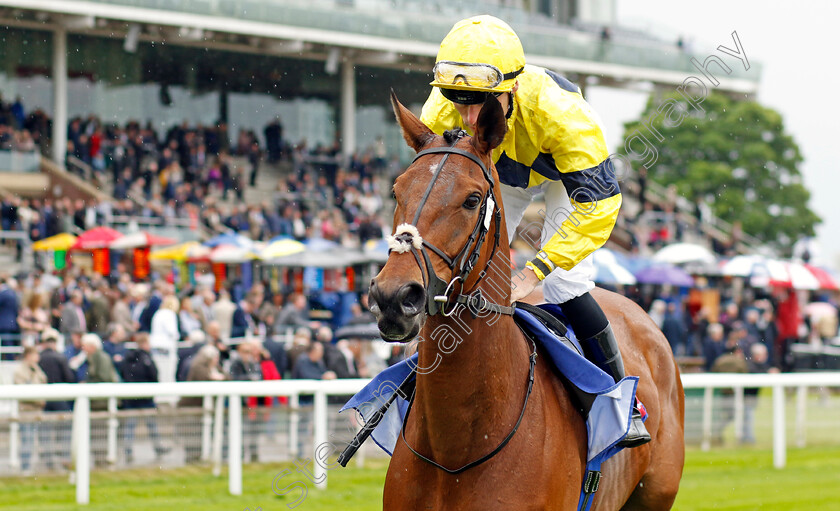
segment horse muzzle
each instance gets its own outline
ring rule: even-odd
[[[375,279],[371,282],[369,293],[370,310],[376,318],[381,335],[384,340],[390,342],[407,342],[413,339],[419,332],[425,321],[426,292],[424,287],[416,282],[409,282],[393,290],[386,290],[379,286]]]

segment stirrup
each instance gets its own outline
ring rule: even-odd
[[[651,441],[651,437],[642,420],[641,413],[634,407],[628,432],[624,439],[621,440],[617,445],[624,448],[634,448],[645,444]]]

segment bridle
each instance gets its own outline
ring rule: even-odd
[[[514,308],[489,302],[477,288],[478,283],[486,276],[491,261],[500,244],[501,226],[501,211],[494,195],[494,179],[486,164],[474,154],[454,147],[466,133],[462,130],[454,131],[455,138],[451,145],[426,149],[417,153],[412,163],[425,156],[435,154],[445,155],[438,164],[415,213],[412,225],[416,226],[422,211],[441,172],[450,155],[457,155],[467,158],[479,166],[485,179],[490,185],[488,192],[482,201],[481,212],[471,233],[463,247],[454,257],[450,257],[443,251],[422,237],[422,245],[419,249],[413,245],[413,235],[408,232],[394,234],[394,239],[411,247],[411,251],[420,269],[426,292],[426,313],[431,316],[439,313],[445,316],[450,316],[458,305],[465,305],[475,318],[481,311],[489,311],[513,316]],[[455,282],[460,281],[463,286],[479,259],[492,220],[496,224],[492,252],[487,264],[476,281],[473,292],[453,295]],[[458,273],[448,283],[437,276],[427,250],[432,251],[442,259],[452,271],[457,268]],[[450,310],[446,310],[447,303],[451,305]]]
[[[476,155],[454,147],[466,133],[462,130],[453,131],[454,139],[450,146],[435,147],[418,152],[412,163],[425,156],[435,154],[444,154],[439,163],[415,213],[412,225],[416,226],[423,208],[449,156],[454,154],[467,158],[479,166],[490,187],[481,204],[481,213],[463,248],[452,258],[421,236],[422,242],[418,243],[413,239],[414,233],[420,234],[416,228],[402,232],[398,231],[392,238],[405,247],[409,247],[421,271],[426,292],[426,314],[433,315],[439,313],[448,318],[459,305],[465,305],[475,319],[482,311],[490,311],[513,316],[515,306],[506,306],[489,302],[481,293],[477,286],[485,276],[500,242],[501,230],[501,211],[494,195],[494,180],[487,166]],[[403,420],[400,437],[410,451],[420,459],[449,474],[458,474],[488,461],[501,451],[511,440],[522,423],[534,382],[537,353],[536,345],[532,339],[532,349],[529,359],[530,365],[526,392],[521,412],[514,427],[492,451],[479,458],[456,469],[450,469],[423,455],[409,445],[405,437],[405,429],[414,400],[413,392]],[[453,294],[455,281],[460,281],[462,287],[478,261],[492,220],[496,224],[493,246],[488,262],[476,281],[472,292]],[[459,271],[448,284],[435,273],[428,250],[440,256],[450,269]],[[452,304],[450,310],[446,310],[446,304]]]

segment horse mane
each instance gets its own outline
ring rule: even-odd
[[[468,134],[460,127],[456,127],[449,130],[444,131],[443,135],[445,142],[451,145],[458,141],[461,137],[462,138]]]

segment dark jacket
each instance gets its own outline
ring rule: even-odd
[[[134,349],[127,353],[122,364],[122,374],[125,382],[133,382],[137,383],[146,382],[158,382],[158,372],[155,364],[150,354],[144,350]],[[123,407],[128,409],[133,408],[155,408],[154,400],[151,398],[131,399],[127,399],[123,401]]]
[[[311,379],[320,380],[322,376],[327,370],[323,361],[312,362],[308,353],[304,352],[299,355],[294,365],[291,378],[296,379]]]
[[[54,383],[75,383],[76,381],[73,371],[69,367],[67,359],[63,355],[52,349],[48,348],[43,350],[40,355],[39,365],[47,377],[47,382],[51,384]]]
[[[20,331],[17,321],[19,310],[19,301],[16,292],[5,284],[0,284],[0,332],[7,333],[16,333]]]
[[[48,348],[41,351],[39,365],[47,377],[47,383],[51,384],[58,383],[76,383],[75,375],[69,366],[66,357],[53,349]],[[47,401],[44,410],[47,411],[69,411],[71,406],[69,401]]]

